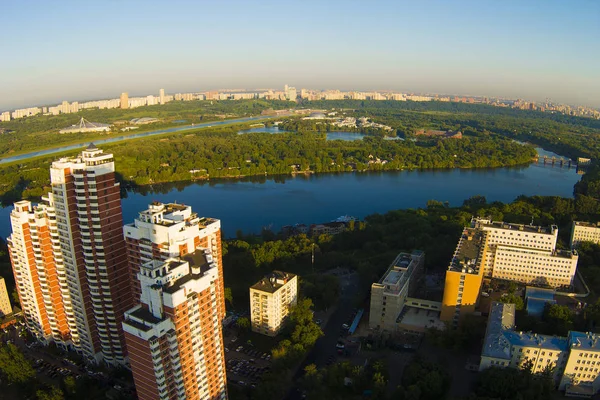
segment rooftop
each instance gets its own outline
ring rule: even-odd
[[[489,357],[510,359],[510,352],[507,343],[503,336],[503,332],[514,328],[515,320],[515,304],[506,304],[499,302],[494,302],[491,307],[486,330],[486,334],[482,351],[482,356]]]
[[[143,321],[143,323],[130,318],[125,319],[125,323],[129,325],[145,332],[151,330],[152,326],[157,324],[164,320],[156,317],[148,310],[143,307],[139,306],[133,311],[129,312],[130,316],[138,320]]]
[[[411,254],[407,253],[399,253],[386,272],[379,281],[378,283],[386,286],[386,290],[390,290],[397,294],[410,278],[418,264],[419,260],[412,257],[422,257],[423,251],[417,250]],[[388,287],[394,287],[389,289]]]
[[[399,324],[409,326],[423,328],[435,328],[443,331],[446,327],[444,322],[440,321],[440,311],[428,310],[409,306],[405,306],[405,310],[400,315],[397,321]]]
[[[583,350],[589,350],[600,351],[600,335],[590,332],[586,332],[570,331],[568,338],[569,346],[572,348],[577,348]]]
[[[600,228],[600,222],[596,223],[587,222],[583,221],[573,221],[574,225],[579,226],[587,227]]]
[[[474,227],[489,227],[498,229],[515,230],[533,233],[554,234],[555,230],[557,230],[557,226],[553,225],[549,227],[536,226],[530,225],[518,224],[510,223],[499,221],[493,221],[482,219],[474,219],[473,221]]]
[[[470,228],[465,228],[462,234],[450,264],[449,270],[458,271],[463,271],[476,274],[478,273],[479,266],[478,264],[483,243],[486,233],[478,229]]]
[[[544,335],[529,332],[529,333],[510,331],[504,331],[503,334],[507,341],[512,345],[527,347],[534,347],[552,350],[565,351],[568,346],[568,340],[564,337]]]
[[[257,290],[270,293],[274,293],[275,292],[289,281],[297,275],[291,273],[275,270],[267,275],[255,284],[251,286],[251,289]]]

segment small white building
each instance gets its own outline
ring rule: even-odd
[[[298,294],[298,280],[296,275],[290,273],[279,271],[274,271],[249,288],[250,290],[251,321],[252,331],[269,336],[275,336],[279,332],[288,316],[291,307],[297,304]]]

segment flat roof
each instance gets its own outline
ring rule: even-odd
[[[398,318],[397,323],[410,326],[422,328],[435,328],[439,330],[444,330],[446,327],[444,322],[440,320],[440,313],[439,311],[423,309],[406,305],[403,311]]]
[[[450,264],[449,269],[455,271],[462,271],[463,268],[470,268],[474,269],[471,273],[477,274],[478,269],[479,256],[481,251],[482,243],[486,233],[478,229],[472,228],[465,228],[462,234]]]
[[[510,344],[519,346],[530,347],[535,347],[550,350],[565,351],[568,347],[568,340],[564,337],[544,335],[531,332],[527,333],[511,331],[504,331],[503,334]]]
[[[537,226],[521,224],[509,223],[501,221],[493,221],[477,219],[474,224],[485,227],[490,227],[498,229],[504,229],[514,231],[522,231],[531,233],[552,234],[557,227],[553,225],[549,227]]]
[[[576,348],[582,350],[587,350],[600,351],[600,335],[590,332],[586,332],[570,331],[568,338],[569,344],[571,348]]]
[[[297,275],[291,273],[275,270],[250,287],[252,289],[265,292],[273,293],[275,292],[290,280]],[[278,280],[285,280],[284,284],[277,283]]]
[[[579,226],[589,227],[596,228],[600,228],[599,224],[600,224],[600,222],[598,223],[594,223],[583,221],[573,221],[573,224]]]
[[[496,358],[510,359],[510,350],[508,344],[503,335],[503,332],[514,328],[515,322],[515,305],[498,302],[493,302],[491,307],[486,329],[486,335],[484,339],[484,343],[481,356]]]

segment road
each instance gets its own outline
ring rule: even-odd
[[[304,375],[304,367],[309,364],[314,364],[319,368],[326,366],[328,359],[333,355],[336,359],[339,357],[337,353],[336,344],[342,332],[342,324],[347,323],[351,318],[354,311],[355,290],[356,286],[352,285],[343,290],[336,309],[332,314],[323,329],[325,335],[318,339],[310,353],[306,357],[294,376],[291,382],[299,382],[300,378]],[[293,385],[285,399],[289,400],[300,400],[302,397],[298,385]]]
[[[271,116],[258,116],[219,121],[215,121],[197,124],[161,129],[159,130],[123,136],[113,137],[106,139],[94,140],[94,144],[103,144],[135,139],[139,138],[178,132],[187,131],[200,128],[205,128],[215,126],[222,126],[253,121],[257,121],[275,118]],[[13,156],[0,159],[0,164],[27,160],[33,158],[81,148],[89,144],[89,140],[78,144],[59,147]]]

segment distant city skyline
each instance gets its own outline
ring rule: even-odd
[[[465,0],[451,3],[436,1],[424,3],[384,1],[369,2],[345,1],[288,3],[272,2],[248,3],[240,1],[206,2],[122,2],[82,3],[71,1],[52,3],[34,1],[4,4],[0,20],[7,34],[0,38],[5,61],[0,65],[0,110],[78,100],[113,98],[116,93],[127,92],[132,96],[153,93],[160,87],[171,93],[201,91],[226,88],[280,88],[286,83],[297,88],[395,91],[497,97],[543,101],[548,98],[557,103],[600,107],[600,53],[595,51],[600,33],[600,3],[585,0],[568,2],[544,1],[488,3]]]

